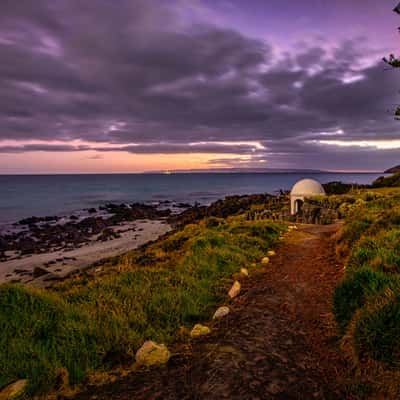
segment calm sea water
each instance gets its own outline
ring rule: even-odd
[[[203,173],[199,174],[129,174],[97,175],[26,175],[14,176],[0,175],[0,224],[13,222],[32,215],[39,216],[66,214],[89,207],[95,207],[108,202],[156,202],[166,200],[181,202],[208,204],[227,195],[261,193],[273,193],[280,189],[290,189],[295,182],[302,178],[314,178],[323,183],[331,181],[341,181],[349,183],[370,183],[380,175],[373,174],[295,173]]]

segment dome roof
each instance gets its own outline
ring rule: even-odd
[[[312,179],[303,179],[299,181],[292,187],[291,194],[292,195],[308,196],[313,195],[324,195],[325,191],[321,184],[316,180]]]

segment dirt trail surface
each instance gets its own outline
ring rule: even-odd
[[[345,386],[344,376],[346,367],[340,355],[335,338],[335,326],[331,309],[331,302],[333,290],[342,273],[342,267],[336,262],[332,235],[339,226],[326,226],[302,226],[286,235],[285,239],[277,248],[277,254],[266,267],[242,282],[242,294],[230,303],[231,313],[218,322],[212,324],[212,334],[172,349],[174,354],[167,366],[146,371],[139,371],[108,385],[98,388],[89,388],[87,392],[80,395],[76,399],[131,399],[208,399],[288,399],[347,399],[342,391]]]

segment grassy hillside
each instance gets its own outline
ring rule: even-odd
[[[347,266],[345,278],[337,288],[334,299],[334,309],[342,337],[342,347],[361,376],[392,398],[397,398],[400,394],[400,253],[400,190],[386,189],[376,192],[377,198],[367,202],[360,203],[349,212],[345,224],[338,240],[338,250],[341,255],[347,257]]]
[[[391,187],[400,187],[400,172],[397,172],[392,175],[385,177],[383,176],[377,179],[373,182],[372,187],[376,188]]]
[[[134,252],[100,267],[97,275],[78,278],[55,287],[51,292],[12,285],[0,285],[0,387],[19,378],[29,378],[29,393],[45,393],[60,384],[61,377],[68,373],[71,383],[77,383],[83,380],[89,371],[131,361],[136,350],[147,338],[170,344],[174,340],[181,326],[191,326],[198,321],[209,318],[218,303],[226,298],[226,288],[231,282],[231,276],[243,266],[250,268],[251,263],[259,261],[274,244],[285,226],[264,221],[246,222],[239,217],[224,219],[209,218],[195,225],[191,225],[163,240],[149,246],[146,250]]]

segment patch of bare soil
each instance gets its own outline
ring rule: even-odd
[[[342,273],[342,266],[336,262],[332,236],[338,226],[304,226],[287,234],[286,238],[277,249],[277,254],[266,267],[242,282],[242,294],[231,302],[231,313],[220,321],[212,324],[212,333],[208,336],[193,340],[188,344],[173,349],[174,354],[167,366],[131,374],[111,384],[98,388],[88,388],[87,392],[79,395],[76,399],[113,399],[117,400],[140,399],[180,399],[244,399],[341,399],[350,398],[344,394],[346,366],[340,354],[335,337],[336,332],[331,303],[333,290]]]

